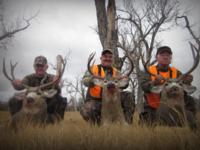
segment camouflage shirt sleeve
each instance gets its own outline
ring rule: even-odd
[[[21,81],[21,84],[17,85],[14,86],[15,90],[24,90],[25,88],[23,85],[23,84],[28,85],[28,76],[24,77]]]
[[[29,78],[30,77],[26,76],[22,79],[22,84],[29,85]]]
[[[124,82],[125,83],[124,86],[121,86],[120,89],[126,89],[129,85],[130,78],[128,77],[129,78],[124,78],[122,79]],[[117,76],[123,76],[120,71],[117,70],[116,75]]]
[[[90,71],[86,71],[82,79],[82,83],[87,87],[91,86],[93,77],[92,76],[89,72]]]
[[[140,81],[142,90],[146,93],[150,93],[150,90],[152,86],[152,82],[150,78],[150,75],[147,73],[143,71],[140,73]]]

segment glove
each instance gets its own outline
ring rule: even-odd
[[[153,82],[154,85],[158,85],[162,84],[165,79],[162,75],[156,75],[156,77],[154,81]]]
[[[193,80],[193,76],[189,74],[190,75],[187,75],[182,79],[184,84],[191,85],[191,83]]]

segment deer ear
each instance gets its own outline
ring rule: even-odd
[[[119,88],[123,88],[127,87],[129,82],[129,78],[125,78],[121,80],[119,80],[118,85]]]
[[[197,88],[194,86],[183,84],[183,87],[184,91],[188,93],[189,94],[191,94],[195,92]]]
[[[163,91],[164,85],[159,85],[161,86],[152,86],[150,90],[152,93],[156,93],[157,94],[161,93],[162,89]]]
[[[43,96],[49,98],[51,98],[57,94],[57,90],[53,89],[49,89],[51,90],[45,91],[43,92]]]
[[[24,92],[19,93],[15,93],[14,96],[16,99],[20,101],[23,100],[23,99],[26,95],[26,90],[22,91]]]

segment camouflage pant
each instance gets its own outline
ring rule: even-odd
[[[18,93],[16,94],[12,97],[9,99],[8,104],[9,111],[11,115],[12,116],[17,113],[17,112],[21,110],[22,106],[22,99],[19,98],[23,98],[24,94],[22,93]]]
[[[148,105],[146,101],[144,104],[144,110],[139,116],[140,120],[139,123],[144,123],[148,125],[150,125],[155,122],[156,118],[156,109],[153,108]],[[191,112],[192,112],[193,116],[197,115],[196,114],[196,106],[194,98],[189,95],[185,94],[184,96],[185,104],[185,109]]]
[[[126,122],[130,124],[132,123],[133,119],[133,114],[135,110],[135,99],[133,94],[129,92],[123,91],[125,92],[121,92],[121,103],[123,110]]]
[[[81,116],[82,114],[83,119],[91,123],[92,124],[96,124],[94,123],[100,124],[101,112],[101,105],[102,105],[101,101],[95,100],[94,100],[90,99],[92,100],[87,100],[84,104],[80,111]]]
[[[80,111],[81,116],[82,114],[83,119],[93,124],[98,123],[96,124],[100,124],[101,120],[101,106],[102,104],[100,100],[93,100],[91,99],[86,101]],[[127,122],[127,123],[131,124],[133,120],[133,114],[135,109],[135,105],[134,98],[131,93],[127,92],[121,92],[121,103],[123,110],[125,118],[125,119]]]
[[[63,96],[57,95],[56,96],[52,98],[46,99],[47,106],[47,110],[48,114],[55,113],[55,112],[59,114],[62,119],[64,118],[64,114],[67,103],[67,99],[62,97]],[[22,106],[22,102],[21,97],[23,98],[24,94],[23,93],[20,93],[16,94],[10,99],[8,103],[9,106],[9,110],[12,116],[21,110]]]
[[[60,114],[58,115],[62,118],[60,119],[64,119],[64,115],[67,104],[67,99],[62,97],[63,96],[57,95],[55,97],[51,98],[47,98],[46,100],[47,106],[47,110],[48,114],[52,114],[55,113]]]

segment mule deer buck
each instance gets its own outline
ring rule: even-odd
[[[19,93],[14,95],[19,99],[17,100],[22,100],[22,107],[19,112],[16,113],[11,117],[10,126],[14,128],[14,129],[18,129],[20,127],[26,126],[28,122],[29,123],[35,125],[45,125],[48,117],[50,117],[47,113],[47,104],[45,100],[47,98],[51,98],[57,94],[57,90],[53,88],[53,86],[59,82],[63,74],[66,65],[61,55],[57,55],[57,70],[56,75],[53,81],[35,87],[31,87],[27,85],[23,84],[25,88],[25,92]],[[11,67],[11,78],[8,74],[6,70],[5,63],[5,58],[3,61],[3,72],[5,76],[8,80],[12,82],[15,78],[14,74],[14,70],[17,64],[17,63],[13,65],[14,64],[10,63]],[[53,122],[56,122],[60,120],[60,116],[56,114],[52,114],[55,116],[50,116],[53,118]],[[51,89],[47,90],[42,90],[46,88],[47,87],[52,87]]]
[[[133,70],[133,63],[130,57],[127,54],[127,57],[130,62],[130,70],[124,75],[118,75],[115,77],[105,76],[104,78],[99,76],[94,75],[92,71],[91,72],[91,68],[90,64],[93,59],[95,55],[95,53],[93,53],[89,56],[88,61],[87,68],[90,73],[93,77],[94,84],[99,86],[102,87],[102,98],[101,117],[101,124],[104,125],[110,124],[113,123],[125,124],[125,120],[121,104],[121,93],[120,95],[121,89],[119,89],[127,85],[129,80],[128,79],[129,76]],[[123,77],[127,77],[126,79]]]
[[[185,106],[184,93],[191,94],[196,90],[196,87],[186,84],[183,83],[183,78],[193,72],[198,65],[199,63],[199,51],[191,42],[190,45],[192,52],[194,60],[194,63],[192,67],[185,73],[179,76],[179,77],[175,79],[169,78],[171,79],[166,79],[164,80],[164,84],[157,86],[153,86],[151,90],[152,93],[155,93],[160,94],[160,105],[156,113],[156,120],[157,120],[159,124],[171,126],[181,126],[188,125],[192,128],[196,128],[196,123],[194,115],[189,111],[185,109]],[[148,73],[152,76],[157,76],[148,70],[148,65],[150,61],[150,59],[149,58],[145,64],[143,58],[143,62],[145,70]],[[196,57],[195,54],[195,50],[196,52]]]

